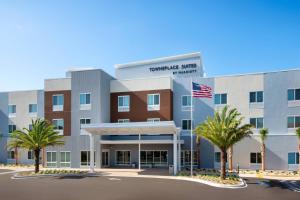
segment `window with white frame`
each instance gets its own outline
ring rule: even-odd
[[[163,151],[159,150],[154,150],[156,151],[151,150],[147,150],[145,151],[141,151],[140,157],[142,166],[143,165],[150,165],[163,166],[167,166],[168,164],[168,151],[164,150]]]
[[[299,164],[299,152],[289,152],[288,155],[288,164]]]
[[[147,97],[147,107],[148,111],[153,111],[160,110],[160,94],[148,94]]]
[[[221,94],[214,94],[214,101],[215,105],[223,105],[227,104],[227,94],[225,93]]]
[[[53,151],[47,151],[46,154],[46,163],[47,167],[57,167],[57,152]]]
[[[182,130],[191,130],[191,120],[189,119],[183,119],[182,122]]]
[[[116,164],[119,165],[130,165],[131,163],[131,153],[130,151],[122,150],[120,151],[116,151]]]
[[[221,152],[215,152],[214,157],[214,162],[219,163],[221,162]],[[227,154],[226,152],[225,159],[226,164],[227,162]]]
[[[70,156],[70,151],[61,151],[60,154],[60,167],[69,167],[71,166],[71,162],[70,158],[71,154]]]
[[[127,123],[131,121],[128,119],[118,119],[118,123]]]
[[[300,126],[300,116],[288,116],[287,121],[287,127],[290,128],[299,128]]]
[[[262,103],[263,101],[263,91],[253,91],[255,92],[250,92],[249,95],[249,102],[252,103]]]
[[[7,159],[15,159],[15,152],[13,151],[7,151]]]
[[[16,105],[9,105],[8,108],[9,117],[14,117],[16,114]]]
[[[300,100],[300,89],[288,89],[287,95],[288,101],[295,101]]]
[[[185,95],[183,96],[182,97],[182,102],[181,100],[182,106],[182,110],[184,111],[185,110],[189,110],[191,108],[192,98],[191,100],[191,95]]]
[[[148,117],[147,122],[154,122],[152,123],[156,122],[160,122],[160,118],[149,118]]]
[[[261,153],[259,152],[251,152],[250,155],[250,163],[253,164],[261,164],[262,160],[261,157]]]
[[[30,149],[27,153],[27,159],[30,160],[34,159],[34,152],[31,150]]]
[[[90,151],[81,151],[81,156],[80,154],[81,158],[80,165],[83,166],[89,166],[90,164]],[[95,157],[95,151],[94,153],[94,159]],[[95,164],[95,158],[94,160],[94,166]]]
[[[37,104],[29,104],[29,108],[27,109],[29,109],[29,113],[33,114],[31,113],[37,113]]]
[[[90,110],[91,108],[91,94],[89,93],[80,93],[80,110]]]
[[[263,118],[259,117],[261,118],[250,118],[250,124],[253,125],[254,128],[259,129],[263,128],[264,126],[264,122]]]
[[[64,119],[54,119],[53,118],[52,123],[54,127],[54,130],[58,130],[56,131],[60,132],[60,134],[63,134],[64,126]]]
[[[130,110],[130,96],[128,95],[124,95],[126,96],[118,96],[118,112],[129,112]]]
[[[182,166],[186,166],[191,164],[191,151],[189,150],[182,150],[181,153],[181,164]],[[198,165],[199,157],[199,152],[197,151],[193,151],[193,165]]]
[[[91,119],[89,118],[81,118],[80,121],[80,129],[81,127],[81,126],[87,124],[91,124]]]
[[[16,125],[14,124],[9,124],[8,127],[8,133],[11,133],[15,131],[16,129]]]
[[[64,96],[63,94],[59,94],[57,95],[53,95],[52,99],[53,103],[52,101],[53,105],[53,111],[63,111],[64,103]]]

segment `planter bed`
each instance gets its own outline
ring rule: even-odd
[[[217,184],[232,185],[232,186],[237,185],[239,185],[244,182],[243,181],[236,173],[228,173],[227,171],[227,175],[225,180],[221,180],[220,177],[220,173],[218,170],[210,169],[203,169],[197,170],[196,168],[193,172],[193,177],[191,178],[212,182]],[[190,171],[186,170],[185,170],[178,172],[177,176],[188,177],[190,177]]]

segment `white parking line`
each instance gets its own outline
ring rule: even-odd
[[[115,181],[120,181],[122,179],[116,178],[108,178],[108,180]]]
[[[285,184],[288,188],[289,189],[295,192],[300,192],[300,183],[298,183],[295,181],[280,181]]]

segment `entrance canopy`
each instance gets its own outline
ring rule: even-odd
[[[129,135],[135,134],[139,135],[140,134],[149,134],[153,135],[166,134],[174,134],[178,133],[180,129],[176,127],[174,121],[162,121],[160,122],[139,122],[117,123],[109,123],[91,124],[87,124],[82,126],[82,130],[83,129],[87,132],[94,135],[126,135],[131,134]]]

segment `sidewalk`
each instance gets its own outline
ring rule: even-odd
[[[292,180],[290,181],[295,180],[295,181],[300,180],[300,176],[278,176],[272,175],[272,176],[257,174],[240,174],[238,175],[242,178],[253,178],[264,179],[279,180],[287,180],[285,181]]]

